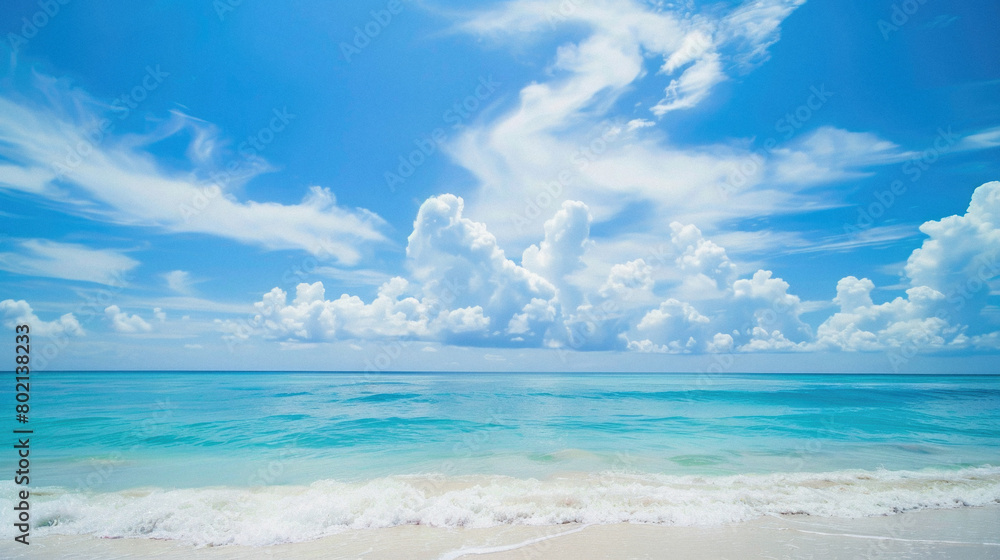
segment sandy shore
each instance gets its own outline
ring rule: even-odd
[[[76,536],[52,536],[33,539],[31,546],[7,543],[0,544],[0,555],[5,558],[94,559],[153,558],[162,559],[231,559],[254,558],[408,560],[652,559],[789,558],[818,559],[940,558],[961,559],[1000,558],[1000,506],[993,507],[927,511],[863,519],[833,519],[791,515],[720,527],[704,528],[624,524],[610,525],[569,525],[540,527],[510,526],[481,529],[443,529],[415,526],[349,532],[309,542],[255,548],[235,546],[197,548],[175,542],[140,539],[100,539]]]

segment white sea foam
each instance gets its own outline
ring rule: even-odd
[[[347,530],[413,524],[446,527],[487,527],[507,524],[552,525],[568,523],[603,524],[622,522],[706,526],[745,521],[772,514],[803,514],[828,517],[864,517],[924,509],[991,505],[1000,503],[1000,467],[979,467],[950,471],[843,471],[823,473],[785,473],[708,477],[609,472],[570,474],[546,480],[527,480],[496,476],[452,477],[428,475],[387,477],[356,484],[325,480],[306,486],[276,486],[252,488],[139,489],[119,492],[78,494],[55,488],[33,489],[31,508],[34,534],[86,534],[100,537],[172,539],[202,545],[262,545],[310,540]],[[0,495],[9,505],[16,489],[10,482],[0,483]],[[11,537],[12,526],[0,528],[4,538]]]

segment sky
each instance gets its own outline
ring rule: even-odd
[[[260,2],[250,0],[99,2],[17,0],[6,4],[0,18],[0,320],[9,334],[0,344],[13,356],[15,325],[29,324],[36,370],[103,370],[588,371],[996,373],[1000,349],[1000,68],[999,5],[991,0],[665,2],[636,0]]]

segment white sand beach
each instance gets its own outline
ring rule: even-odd
[[[409,525],[383,529],[350,531],[314,541],[261,547],[227,546],[197,548],[175,542],[141,539],[100,539],[82,536],[53,536],[36,539],[29,546],[5,544],[0,548],[3,558],[95,560],[140,558],[228,560],[250,558],[409,560],[520,560],[541,559],[564,560],[596,559],[619,560],[670,558],[679,560],[781,558],[828,560],[909,558],[988,559],[1000,557],[1000,506],[923,511],[871,518],[843,519],[793,515],[768,517],[749,522],[709,528],[630,524],[537,526],[507,526],[484,529],[448,529]]]

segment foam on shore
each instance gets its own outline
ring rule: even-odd
[[[105,538],[166,539],[194,545],[235,545],[260,546],[309,541],[349,531],[412,525],[448,528],[485,528],[505,526],[555,526],[569,524],[647,524],[671,526],[712,527],[758,519],[766,516],[796,514],[827,518],[858,518],[929,509],[975,507],[1000,503],[1000,466],[949,470],[901,471],[849,471],[726,476],[673,476],[643,473],[570,473],[544,480],[489,476],[448,477],[432,475],[393,476],[353,484],[324,479],[307,486],[225,487],[182,489],[147,488],[116,492],[78,494],[55,488],[32,490],[33,536],[84,535]],[[8,482],[0,484],[3,501],[13,500],[14,486]],[[11,526],[0,528],[3,539],[12,539]]]

